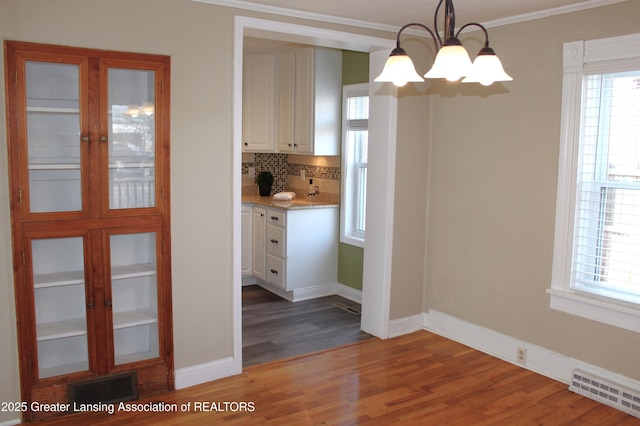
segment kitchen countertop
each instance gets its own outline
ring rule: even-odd
[[[244,194],[242,196],[242,204],[250,204],[260,206],[279,208],[287,210],[302,209],[325,208],[336,208],[339,206],[337,203],[320,200],[316,201],[310,201],[306,198],[299,198],[297,197],[290,201],[274,201],[272,196],[264,196]]]

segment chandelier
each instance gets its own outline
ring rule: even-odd
[[[423,78],[416,72],[414,64],[404,49],[400,48],[400,36],[406,28],[416,26],[426,30],[431,36],[435,44],[437,54],[433,66],[423,77],[433,79],[445,79],[452,82],[460,80],[464,83],[476,82],[488,86],[497,81],[509,81],[513,80],[504,70],[501,62],[489,44],[488,32],[484,26],[474,22],[464,25],[455,33],[455,12],[452,0],[440,0],[434,14],[434,23],[435,31],[420,23],[410,23],[403,26],[397,34],[396,47],[392,51],[380,75],[373,80],[377,82],[391,82],[397,86],[403,86],[408,82],[424,82]],[[470,26],[478,26],[485,34],[485,44],[478,54],[473,63],[458,37],[461,31]],[[437,19],[440,9],[445,2],[444,13],[444,43],[438,31]]]

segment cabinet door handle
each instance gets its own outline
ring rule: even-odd
[[[87,306],[88,309],[92,309],[94,307],[94,303],[93,302],[89,302]]]
[[[279,271],[272,269],[269,271],[273,274],[276,274],[277,276],[278,272]]]
[[[105,306],[110,307],[112,306],[112,301],[108,300],[106,301],[105,302]]]
[[[278,244],[278,240],[272,239],[271,238],[271,243],[276,244]]]
[[[101,142],[107,142],[107,137],[105,136],[101,136],[100,141]]]
[[[89,142],[90,138],[89,140],[89,136],[85,135],[84,134],[81,138],[82,141],[85,142]]]
[[[276,221],[280,220],[279,219],[278,217],[272,216],[271,215],[271,220]]]

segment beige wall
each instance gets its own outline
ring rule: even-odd
[[[48,0],[0,0],[0,39],[5,39],[106,49],[171,55],[171,136],[172,260],[175,368],[183,368],[233,356],[232,299],[232,201],[233,147],[232,131],[233,27],[234,9],[183,0]],[[0,342],[0,401],[17,401],[20,397],[15,325],[7,170],[6,127],[4,119],[0,121]],[[4,83],[0,87],[0,112],[4,118]],[[17,417],[11,413],[0,413],[0,422]],[[373,30],[361,30],[365,35],[376,35]],[[4,76],[4,61],[0,61],[0,74]],[[243,13],[259,17],[260,13]]]
[[[424,301],[424,310],[433,309],[638,380],[640,375],[637,362],[640,345],[640,335],[552,310],[545,290],[550,287],[553,245],[562,85],[562,42],[590,39],[640,32],[640,1],[628,1],[609,6],[491,29],[490,33],[492,45],[515,80],[490,91],[477,86],[435,84],[434,89],[430,169],[426,283]]]
[[[421,95],[412,89],[400,92],[396,192],[391,299],[392,319],[435,309],[640,380],[635,362],[640,336],[549,310],[546,292],[550,280],[561,89],[561,42],[640,31],[636,17],[640,15],[640,2],[629,1],[595,10],[493,29],[491,42],[516,80],[488,96],[469,87],[448,86],[449,93],[429,85],[419,88],[434,96]],[[233,10],[184,0],[0,0],[0,38],[7,39],[164,54],[172,56],[172,249],[175,359],[177,369],[232,356],[232,225],[232,36]],[[7,181],[6,133],[4,120],[0,120],[0,341],[0,402],[19,399]],[[595,340],[602,344],[602,349],[586,351]],[[4,117],[4,92],[1,88],[0,109]],[[0,412],[0,422],[14,417]]]

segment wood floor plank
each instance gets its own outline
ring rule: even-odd
[[[357,307],[355,303],[336,295],[292,303],[256,285],[242,287],[243,307],[243,366],[249,366],[319,351],[369,339],[373,337],[360,330],[360,316],[338,308],[334,304],[341,303],[351,307]]]
[[[88,424],[155,425],[286,425],[472,425],[619,426],[640,425],[639,419],[569,391],[566,385],[425,331],[386,340],[371,339],[365,342],[287,360],[252,366],[239,375],[145,399],[141,403],[151,401],[194,405],[197,401],[218,402],[252,402],[255,411],[221,411],[205,412],[192,409],[183,412],[167,413],[94,413],[75,415],[39,423],[43,425],[84,425]]]

